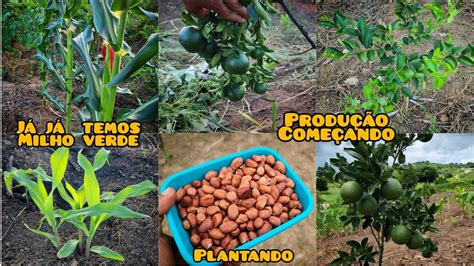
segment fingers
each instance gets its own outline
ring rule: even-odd
[[[217,1],[216,8],[213,10],[216,12],[225,19],[228,20],[239,23],[241,23],[245,22],[245,17],[242,16],[232,10],[222,1]]]
[[[224,3],[232,10],[239,15],[245,19],[249,18],[248,17],[247,8],[241,4],[240,3],[238,0],[224,0]]]
[[[175,190],[171,188],[168,188],[160,195],[159,200],[159,215],[161,216],[167,213],[175,203],[176,199],[176,192]]]
[[[203,8],[199,9],[193,11],[189,11],[191,12],[196,16],[199,18],[203,18],[209,15],[210,14],[210,10]]]

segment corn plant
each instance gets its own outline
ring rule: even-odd
[[[4,174],[5,185],[11,195],[14,182],[23,187],[39,209],[43,216],[37,229],[32,229],[25,224],[29,230],[49,239],[58,250],[57,258],[65,258],[71,256],[79,245],[79,251],[84,252],[88,260],[91,251],[105,258],[122,261],[125,257],[105,246],[91,246],[94,236],[105,221],[113,217],[118,218],[145,218],[149,216],[129,209],[121,204],[128,198],[145,195],[157,187],[149,180],[138,184],[128,186],[115,194],[111,192],[101,192],[95,172],[101,169],[107,163],[109,152],[102,148],[95,156],[92,164],[82,153],[78,153],[78,163],[84,171],[84,182],[77,190],[69,183],[63,180],[67,165],[69,152],[68,148],[60,148],[52,154],[50,161],[52,172],[51,177],[41,168],[24,170],[14,169]],[[71,224],[78,229],[78,239],[71,239],[62,245],[59,228],[65,222]],[[70,210],[61,209],[54,205],[54,191],[59,193],[60,197],[69,204]],[[40,230],[45,219],[49,225],[54,234]],[[47,192],[44,182],[51,182],[51,191]],[[36,176],[36,181],[32,179],[31,175]]]
[[[430,83],[434,88],[439,90],[445,86],[449,76],[455,73],[460,65],[474,66],[474,47],[470,44],[466,47],[455,46],[451,34],[436,41],[433,37],[435,30],[444,27],[453,22],[459,13],[453,0],[447,0],[447,7],[443,7],[438,1],[432,1],[423,6],[416,1],[402,0],[397,0],[395,11],[396,19],[390,23],[382,23],[375,25],[368,25],[366,18],[361,17],[357,20],[345,16],[339,11],[335,12],[332,19],[328,17],[323,17],[320,22],[321,26],[334,29],[338,37],[339,47],[326,47],[323,56],[338,60],[356,56],[361,64],[378,63],[379,69],[362,88],[363,102],[357,98],[347,97],[345,103],[341,103],[346,107],[345,112],[356,112],[362,110],[371,110],[375,112],[392,112],[396,103],[404,96],[413,98],[419,89],[425,90]],[[427,52],[423,53],[412,52],[414,46],[427,45],[426,42],[431,42],[433,48]]]
[[[142,1],[107,0],[103,1],[95,0],[89,0],[93,18],[93,25],[88,25],[86,21],[79,21],[78,15],[86,2],[81,0],[63,1],[47,1],[48,10],[55,10],[56,19],[48,25],[47,30],[54,32],[55,39],[53,43],[59,52],[59,56],[39,50],[36,56],[48,70],[53,79],[45,87],[56,84],[66,93],[66,103],[62,103],[44,88],[41,94],[51,101],[57,109],[65,113],[67,131],[71,132],[72,104],[80,107],[78,114],[80,121],[111,121],[115,119],[119,121],[130,119],[142,121],[149,121],[157,118],[158,104],[157,96],[133,110],[126,109],[120,110],[115,117],[114,114],[116,93],[131,94],[129,89],[117,86],[144,67],[158,52],[158,34],[152,34],[146,43],[136,55],[132,53],[130,48],[124,40],[128,16],[131,12],[143,14],[150,19],[157,19],[157,15],[145,10],[139,6]],[[102,55],[105,60],[103,66],[98,64],[98,57],[91,56],[91,44],[103,40]],[[79,79],[83,85],[83,93],[75,97],[73,95],[73,79]],[[123,66],[125,57],[131,58],[127,64]],[[76,53],[81,58],[81,62],[75,60]],[[44,47],[45,51],[50,47]]]
[[[466,189],[462,187],[456,187],[454,195],[454,198],[459,205],[470,220],[472,217],[472,210],[474,202],[474,191],[466,191]]]
[[[142,48],[127,65],[122,68],[122,62],[126,55],[133,55],[124,40],[128,14],[133,10],[141,12],[150,18],[156,19],[157,15],[144,10],[139,7],[141,1],[107,0],[103,1],[91,0],[90,3],[92,8],[95,32],[105,41],[105,59],[103,68],[99,68],[94,64],[89,52],[91,43],[96,37],[90,26],[73,39],[73,45],[82,60],[81,68],[85,76],[85,92],[83,96],[83,102],[85,106],[79,113],[81,120],[104,121],[109,121],[113,119],[116,95],[117,91],[124,91],[116,86],[145,66],[148,61],[158,54],[158,34],[152,34]],[[119,113],[117,120],[131,119],[145,121],[157,118],[158,104],[158,98],[155,97],[135,110],[127,110]]]

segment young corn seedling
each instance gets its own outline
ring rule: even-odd
[[[26,188],[27,192],[41,211],[44,216],[41,221],[38,229],[29,229],[34,232],[50,239],[55,247],[59,249],[57,253],[57,258],[65,258],[71,256],[79,245],[79,251],[84,251],[88,260],[91,251],[109,259],[123,261],[125,257],[105,246],[91,246],[93,238],[101,224],[112,217],[121,218],[145,218],[149,216],[131,210],[121,205],[126,199],[144,195],[157,188],[152,182],[148,180],[138,184],[127,186],[118,193],[106,192],[101,193],[100,188],[95,172],[99,170],[104,166],[108,159],[109,152],[102,148],[95,156],[92,164],[82,153],[78,153],[78,163],[84,170],[84,183],[76,190],[73,186],[63,179],[68,160],[68,148],[59,148],[51,157],[52,177],[48,176],[44,170],[40,168],[33,170],[21,170],[15,169],[3,175],[8,192],[12,193],[13,181]],[[71,239],[62,245],[58,231],[60,225],[65,222],[70,223],[78,229],[78,239]],[[70,210],[61,209],[54,205],[54,198],[53,193],[57,190],[61,198],[69,204]],[[53,234],[38,230],[45,218],[52,229]],[[53,183],[51,191],[48,195],[42,181]],[[37,179],[36,183],[29,176],[34,174]]]
[[[388,24],[369,25],[363,16],[356,20],[346,17],[338,11],[334,14],[333,18],[323,17],[320,22],[321,26],[336,30],[340,47],[329,47],[325,49],[323,56],[339,60],[355,55],[362,64],[377,63],[380,67],[376,75],[373,75],[363,87],[363,102],[359,99],[350,97],[346,98],[346,103],[340,103],[346,106],[345,112],[357,112],[363,110],[371,110],[377,113],[384,112],[388,113],[393,111],[396,104],[403,95],[412,99],[420,88],[425,90],[430,82],[434,88],[439,90],[445,86],[449,76],[455,73],[460,65],[474,66],[474,49],[471,44],[466,47],[458,47],[453,44],[452,36],[438,40],[434,40],[435,30],[446,26],[454,21],[459,12],[453,0],[448,0],[446,9],[442,7],[438,1],[433,1],[423,6],[416,1],[397,0],[395,12],[396,19]],[[427,52],[423,53],[412,52],[412,46],[427,45],[428,41],[433,44],[433,48]],[[400,39],[396,36],[404,36]]]
[[[59,234],[59,228],[63,222],[57,220],[57,215],[54,204],[54,193],[57,189],[61,191],[63,178],[67,167],[69,150],[65,148],[59,148],[50,158],[50,167],[51,165],[52,176],[48,176],[42,168],[23,170],[14,168],[9,172],[5,172],[4,179],[7,190],[10,195],[12,195],[13,181],[15,181],[26,190],[26,194],[30,196],[42,215],[38,229],[33,229],[25,224],[28,229],[33,232],[49,239],[56,248],[61,247],[61,240]],[[53,233],[46,232],[40,230],[45,219]],[[48,192],[43,182],[51,182],[51,190]],[[36,176],[36,182],[30,178],[30,174]]]

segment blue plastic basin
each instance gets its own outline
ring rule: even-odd
[[[195,180],[203,180],[205,174],[209,171],[218,171],[223,167],[228,167],[233,159],[241,156],[244,160],[252,157],[252,155],[272,155],[278,160],[284,163],[286,170],[286,176],[294,181],[295,185],[294,191],[298,196],[303,208],[301,214],[266,233],[244,244],[237,247],[236,249],[249,249],[273,237],[298,223],[310,215],[314,207],[314,200],[309,190],[288,163],[277,152],[272,149],[264,147],[258,147],[243,151],[219,158],[185,170],[172,175],[163,182],[160,189],[160,193],[164,192],[169,187],[177,189],[191,183]],[[194,248],[190,241],[190,235],[183,227],[175,204],[166,215],[172,235],[183,258],[191,265],[218,265],[221,263],[212,263],[204,262],[196,263],[193,259],[193,252]]]

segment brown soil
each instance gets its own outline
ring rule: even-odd
[[[278,114],[277,115],[278,120],[276,126],[280,126],[284,112],[296,111],[304,113],[313,113],[316,102],[314,93],[316,86],[314,62],[307,58],[315,58],[315,50],[311,51],[302,56],[293,56],[289,55],[306,50],[310,47],[308,43],[300,38],[301,35],[293,24],[290,26],[291,31],[283,27],[275,15],[273,26],[267,29],[268,43],[266,44],[278,54],[282,55],[284,59],[280,61],[280,65],[274,71],[276,78],[270,83],[268,92],[264,95],[256,95],[249,88],[245,100],[235,103],[225,100],[218,103],[216,107],[219,112],[219,116],[223,117],[221,125],[229,129],[248,132],[272,132],[272,101],[276,101]],[[184,8],[180,2],[169,0],[161,0],[159,8],[160,18],[160,27],[165,30],[177,32],[182,25],[180,15]],[[313,40],[315,39],[315,5],[306,0],[285,1]],[[196,60],[167,52],[166,57],[174,66],[200,63],[200,59]],[[245,113],[255,121],[249,121],[240,113]],[[169,37],[177,40],[177,35]],[[168,45],[164,41],[163,46]]]
[[[458,72],[449,79],[447,85],[440,91],[428,89],[419,95],[422,100],[419,106],[409,103],[406,99],[398,104],[396,108],[399,112],[392,120],[392,125],[400,132],[426,132],[431,129],[443,132],[474,132],[474,91],[472,85],[474,77],[472,70],[467,67],[460,67]],[[339,103],[344,101],[345,96],[361,96],[362,92],[361,87],[378,68],[373,65],[361,65],[355,57],[337,62],[326,59],[320,59],[317,64],[319,68],[315,95],[318,100],[316,110],[323,113],[344,111]],[[393,1],[344,1],[328,1],[323,2],[320,6],[321,11],[317,13],[318,19],[322,16],[331,16],[338,9],[347,16],[357,18],[364,15],[372,23],[379,21],[389,22],[394,18],[392,11],[394,7]],[[457,17],[455,22],[446,29],[439,30],[434,34],[453,34],[456,45],[465,46],[473,42],[472,25],[474,21],[473,10],[468,5],[464,5],[462,14]],[[336,37],[333,31],[327,28],[318,27],[318,55],[322,52],[324,47],[338,46]],[[345,86],[344,81],[351,77],[357,77],[360,85],[353,87]]]
[[[163,180],[172,174],[185,169],[225,155],[258,146],[266,146],[274,149],[281,154],[298,174],[315,195],[315,145],[310,143],[295,143],[297,142],[284,143],[277,140],[273,134],[175,134],[167,135],[165,134],[161,136],[163,140],[160,153],[159,172],[160,180]],[[316,215],[310,215],[310,217],[300,223],[296,226],[264,243],[254,248],[257,249],[292,249],[295,253],[295,258],[292,264],[297,265],[315,265],[316,237],[315,233],[316,219]],[[165,222],[164,232],[170,233]]]
[[[474,220],[465,217],[462,210],[455,203],[451,203],[446,204],[442,214],[437,217],[437,223],[435,226],[441,230],[441,233],[428,233],[428,236],[432,238],[438,246],[438,252],[432,257],[428,259],[422,257],[420,252],[411,250],[403,246],[391,242],[385,243],[384,264],[389,265],[450,265],[471,264],[474,260]],[[328,264],[337,257],[337,250],[348,250],[346,242],[350,240],[360,241],[364,238],[369,236],[369,243],[376,246],[375,242],[369,229],[354,233],[342,234],[333,234],[329,236],[318,239],[316,256],[319,264],[324,265]],[[439,198],[436,194],[431,200]]]
[[[23,224],[27,224],[31,227],[37,227],[41,215],[35,206],[19,196],[9,197],[2,186],[2,226],[3,230],[2,241],[2,262],[7,265],[16,264],[27,264],[34,261],[43,265],[72,264],[100,264],[112,262],[92,253],[88,262],[83,255],[76,254],[66,259],[61,260],[56,257],[56,250],[48,240],[29,231]],[[141,219],[118,219],[112,218],[104,223],[98,231],[93,240],[93,245],[104,245],[122,254],[125,258],[125,264],[136,265],[157,264],[156,234],[156,203],[157,193],[153,192],[143,196],[127,200],[124,205],[133,210],[149,215],[151,218]],[[96,173],[101,187],[101,191],[110,191],[117,192],[126,186],[139,183],[148,179],[156,183],[157,163],[157,150],[152,148],[154,144],[145,144],[142,148],[133,148],[111,149],[109,164]],[[2,159],[3,171],[8,167],[27,168],[34,168],[40,166],[50,173],[49,158],[53,150],[49,148],[18,148],[15,144],[15,136],[4,136],[2,150],[3,155]],[[82,182],[83,173],[76,162],[77,152],[71,150],[69,163],[65,179],[77,189]],[[65,223],[60,229],[60,234],[66,240],[77,237],[77,230]],[[91,160],[97,149],[86,149],[82,152]],[[46,226],[41,227],[44,231]],[[74,163],[75,167],[71,167]]]

